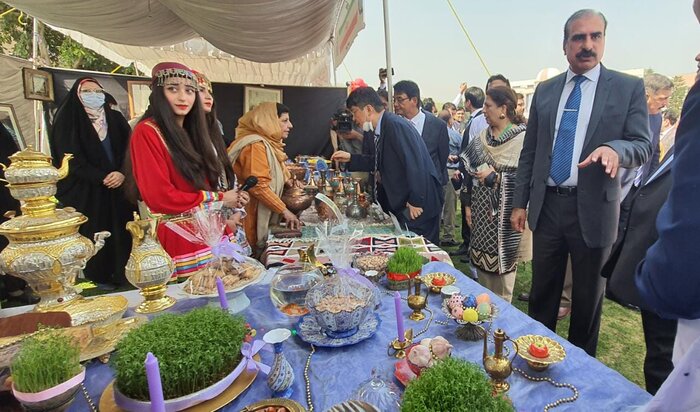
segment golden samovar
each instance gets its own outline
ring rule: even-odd
[[[80,226],[87,221],[86,217],[73,208],[58,209],[51,197],[55,195],[57,181],[66,177],[68,173],[68,162],[73,156],[66,153],[59,169],[53,167],[50,157],[29,147],[10,156],[10,166],[2,165],[11,195],[21,202],[22,216],[14,216],[14,212],[5,213],[10,219],[0,225],[0,234],[8,238],[9,244],[0,254],[0,272],[22,278],[41,298],[35,309],[39,311],[59,310],[68,303],[81,297],[73,286],[77,275],[85,266],[88,260],[103,247],[105,238],[109,237],[109,232],[99,232],[94,235],[95,244],[78,232]]]

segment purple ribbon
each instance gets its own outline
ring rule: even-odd
[[[240,263],[245,262],[245,257],[240,253],[244,252],[243,248],[239,245],[235,243],[230,242],[229,237],[224,237],[219,243],[211,248],[212,254],[219,258],[226,257],[231,258]]]
[[[368,279],[360,274],[359,270],[355,268],[342,268],[338,270],[338,274],[341,275],[347,276],[354,280],[371,288],[377,287]]]
[[[260,350],[264,349],[268,351],[271,350],[266,345],[266,343],[260,340],[256,340],[251,344],[247,342],[244,342],[241,348],[241,353],[244,357],[244,362],[246,362],[246,370],[251,371],[258,370],[266,375],[271,371],[271,367],[264,364],[253,359],[253,358]]]

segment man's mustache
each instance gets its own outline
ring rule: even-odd
[[[584,50],[576,54],[576,57],[579,58],[584,58],[597,57],[597,53],[592,50]]]

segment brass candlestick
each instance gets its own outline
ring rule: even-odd
[[[411,281],[415,282],[415,290],[413,295],[408,294],[408,306],[414,311],[408,318],[414,321],[419,321],[425,319],[425,315],[422,313],[422,309],[425,309],[427,305],[427,297],[429,292],[429,288],[426,292],[425,296],[421,296],[421,279],[417,277],[413,279],[409,279],[409,294],[410,292],[410,285]]]
[[[397,337],[392,341],[389,348],[394,350],[394,357],[399,358],[397,359],[402,359],[406,357],[406,350],[412,345],[413,333],[412,329],[409,329],[404,332],[404,340],[402,343]]]

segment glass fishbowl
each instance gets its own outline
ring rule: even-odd
[[[300,262],[283,266],[276,272],[270,284],[270,296],[273,303],[278,310],[285,315],[293,317],[305,315],[309,313],[309,309],[306,304],[306,295],[311,288],[323,280],[323,275],[319,269],[312,264]]]

